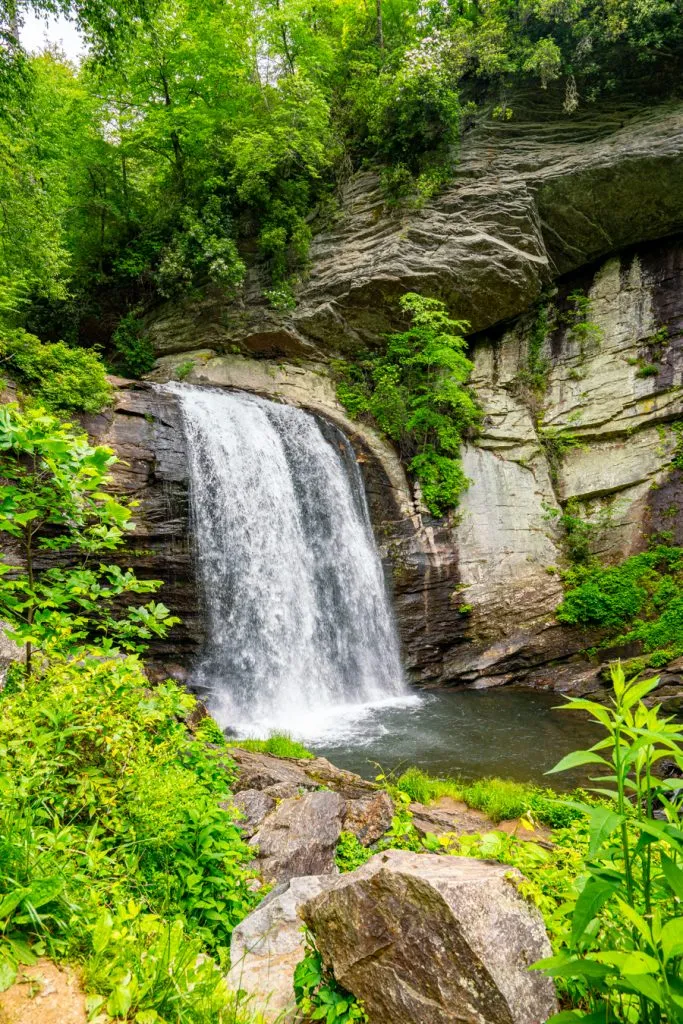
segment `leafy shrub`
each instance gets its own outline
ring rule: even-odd
[[[127,594],[154,593],[162,581],[138,580],[132,570],[122,571],[118,565],[93,562],[93,557],[120,547],[126,531],[132,529],[129,508],[103,489],[111,482],[110,469],[117,460],[110,448],[89,446],[88,439],[37,406],[22,410],[17,404],[0,406],[0,532],[12,538],[22,560],[0,556],[0,613],[14,641],[26,646],[26,672],[31,673],[33,648],[47,655],[75,653],[85,641],[98,641],[102,650],[112,651],[114,642],[127,650],[143,650],[151,636],[165,637],[168,628],[177,622],[162,603],[151,602],[143,606],[126,606],[115,614],[116,600]],[[44,560],[47,552],[57,556],[52,562]]]
[[[105,369],[97,353],[90,349],[71,348],[62,343],[44,344],[36,337],[20,329],[0,329],[0,361],[27,391],[47,408],[54,412],[77,412],[98,413],[112,398],[112,389],[106,379]]]
[[[610,634],[605,644],[641,642],[646,652],[671,651],[671,658],[683,651],[683,548],[660,545],[651,550],[628,558],[621,565],[609,567],[601,566],[576,567],[566,574],[567,593],[556,614],[559,621],[570,624],[588,625],[607,628]]]
[[[374,852],[363,846],[357,836],[352,832],[342,831],[338,840],[335,852],[335,862],[341,873],[351,872],[368,861]]]
[[[466,384],[473,366],[465,354],[466,342],[460,332],[468,325],[450,318],[443,302],[411,293],[402,296],[401,306],[411,317],[412,325],[406,332],[389,335],[384,354],[370,354],[354,363],[337,361],[334,366],[338,379],[337,395],[352,416],[367,415],[395,442],[421,486],[425,504],[433,515],[440,516],[456,507],[460,496],[468,484],[460,462],[460,449],[463,439],[475,430],[482,416]]]
[[[233,236],[232,222],[217,196],[212,196],[199,214],[189,208],[184,209],[180,218],[182,227],[162,253],[156,276],[157,287],[163,296],[169,297],[186,292],[207,280],[233,291],[242,283],[246,267],[239,254]]]
[[[683,758],[683,726],[659,715],[659,707],[648,709],[641,701],[658,686],[658,678],[628,683],[621,667],[613,664],[611,672],[614,695],[609,707],[583,699],[571,699],[567,709],[587,713],[604,728],[605,736],[589,750],[572,752],[560,761],[553,772],[590,763],[599,774],[600,794],[608,801],[597,806],[579,805],[588,818],[589,844],[582,883],[560,910],[571,926],[558,954],[536,965],[555,978],[573,980],[581,996],[581,1010],[552,1017],[549,1024],[585,1020],[671,1024],[680,1020],[683,1003],[681,969],[683,930],[680,901],[683,896],[683,833],[680,826],[679,781],[657,778],[652,771],[662,757]],[[661,811],[654,816],[655,800]]]
[[[125,1017],[124,1003],[164,1015],[176,988],[177,1015],[169,1018],[191,1024],[233,1019],[198,1012],[203,1000],[228,1002],[214,967],[203,969],[196,955],[206,951],[225,958],[232,927],[253,907],[256,897],[249,890],[251,851],[241,839],[228,803],[235,770],[225,753],[190,735],[182,721],[195,706],[195,699],[170,681],[151,692],[136,656],[122,660],[82,659],[79,663],[55,665],[29,683],[15,682],[11,692],[0,692],[0,921],[0,981],[5,988],[13,978],[17,962],[35,955],[85,958],[88,982]],[[172,984],[166,968],[175,964]]]
[[[138,379],[151,370],[155,361],[155,353],[149,338],[143,333],[143,325],[135,311],[131,311],[121,319],[112,337],[112,342],[116,356],[116,363],[125,376]]]
[[[360,1002],[338,984],[331,973],[323,965],[321,956],[315,947],[313,939],[309,933],[305,957],[296,967],[294,977],[294,988],[297,1005],[307,1020],[323,1021],[327,1024],[351,1024],[356,1021],[360,1024],[369,1024],[368,1018]]]

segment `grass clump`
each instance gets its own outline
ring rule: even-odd
[[[266,739],[234,739],[230,737],[227,741],[229,746],[236,746],[249,751],[270,754],[277,757],[303,759],[313,759],[315,755],[311,752],[301,743],[293,739],[289,733],[273,733]]]
[[[559,803],[556,795],[552,790],[510,780],[495,777],[469,782],[454,778],[435,778],[415,767],[410,767],[396,780],[396,788],[409,796],[411,800],[426,804],[432,803],[443,797],[464,802],[470,807],[483,812],[495,823],[518,818],[530,812],[540,822],[554,828],[564,827],[577,817],[571,809]]]

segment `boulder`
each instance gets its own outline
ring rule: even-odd
[[[244,836],[248,839],[252,836],[268,813],[276,807],[276,799],[267,793],[256,790],[244,790],[237,793],[234,798],[233,803],[238,810],[241,816],[237,823]]]
[[[304,904],[300,913],[313,932],[324,961],[340,984],[364,1001],[371,1024],[543,1024],[558,1009],[552,980],[527,968],[535,961],[552,953],[540,913],[523,899],[514,883],[523,876],[504,865],[472,859],[395,851],[375,855],[367,864],[334,882],[333,886]]]
[[[256,864],[266,881],[286,881],[295,876],[318,874],[332,874],[337,872],[334,858],[335,848],[342,829],[345,802],[339,794],[329,791],[318,791],[282,800],[273,812],[267,816],[249,844],[259,849]]]
[[[368,846],[375,842],[390,828],[394,812],[393,802],[385,791],[379,791],[361,798],[347,801],[343,821],[343,830],[354,833],[363,845]]]
[[[250,1011],[262,1013],[268,1022],[277,1020],[278,1024],[295,1018],[293,975],[296,966],[304,956],[304,935],[298,911],[302,904],[320,893],[334,881],[331,875],[295,878],[274,890],[258,907],[233,930],[231,942],[231,967],[227,980],[231,990],[244,992]]]

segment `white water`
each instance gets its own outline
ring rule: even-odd
[[[164,387],[178,396],[182,408],[190,462],[192,512],[199,574],[206,608],[207,644],[192,681],[205,693],[212,712],[222,726],[242,735],[266,735],[276,729],[310,740],[333,731],[352,729],[378,706],[415,701],[407,693],[400,662],[397,637],[368,514],[361,476],[347,438],[334,427],[296,408],[247,395],[170,383]]]

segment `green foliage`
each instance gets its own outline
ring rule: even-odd
[[[609,707],[583,699],[572,699],[567,708],[589,714],[605,730],[605,737],[587,751],[577,751],[562,759],[553,772],[584,764],[592,764],[600,774],[598,791],[608,804],[576,806],[587,814],[589,839],[584,871],[575,897],[568,900],[561,911],[572,924],[560,952],[536,966],[555,978],[572,980],[581,996],[581,1010],[551,1018],[551,1021],[607,1020],[651,1024],[680,1021],[682,1008],[681,963],[683,920],[679,912],[683,886],[683,832],[680,827],[677,789],[678,781],[658,778],[653,771],[663,757],[683,761],[683,726],[661,715],[658,707],[647,709],[642,700],[658,686],[658,678],[628,683],[620,666],[612,665],[613,698]],[[662,818],[654,816],[655,800],[662,810]]]
[[[556,484],[558,480],[560,467],[566,452],[573,449],[585,447],[585,443],[574,433],[568,430],[549,427],[539,427],[538,432],[539,441],[545,454],[548,463],[551,479]]]
[[[428,804],[445,797],[464,802],[470,807],[483,811],[495,822],[519,818],[530,812],[537,821],[555,828],[564,827],[580,816],[560,803],[554,791],[527,784],[493,777],[470,782],[452,778],[434,778],[416,767],[410,767],[396,781],[396,788],[409,796],[411,800]]]
[[[17,404],[0,406],[0,532],[14,539],[21,560],[0,558],[0,618],[9,625],[8,636],[26,647],[26,668],[30,674],[33,649],[45,655],[72,655],[86,641],[97,642],[102,650],[144,650],[147,639],[163,636],[176,621],[162,603],[151,602],[143,606],[126,606],[115,616],[113,608],[117,599],[126,594],[156,592],[161,581],[143,581],[114,564],[99,564],[93,559],[120,546],[126,531],[132,528],[129,509],[103,489],[111,480],[110,471],[116,459],[110,448],[90,446],[86,437],[38,407],[22,410]]]
[[[90,1009],[105,1005],[112,1016],[128,1017],[128,1010],[149,1014],[143,1020],[172,1019],[185,1024],[234,1023],[234,1007],[225,990],[222,973],[206,954],[225,958],[231,929],[255,905],[247,865],[253,855],[240,836],[228,802],[235,769],[223,750],[214,750],[204,739],[190,736],[182,720],[194,709],[195,699],[171,682],[151,690],[135,656],[112,661],[83,655],[78,662],[54,665],[28,683],[18,680],[0,695],[0,974],[3,988],[13,979],[17,964],[41,955],[82,960],[88,987],[94,992]]]
[[[335,850],[335,862],[340,872],[344,873],[352,871],[366,863],[374,852],[363,846],[361,842],[353,832],[342,831]]]
[[[672,466],[677,469],[683,470],[683,421],[678,421],[672,424],[672,429],[675,440],[675,448],[672,460]]]
[[[319,1020],[329,1024],[350,1024],[355,1021],[361,1024],[370,1024],[361,1002],[339,985],[330,971],[325,968],[312,936],[308,933],[305,958],[296,966],[294,977],[294,988],[297,1005],[307,1020],[315,1021]]]
[[[574,290],[568,297],[569,309],[562,314],[561,319],[567,326],[568,338],[579,346],[579,360],[583,361],[587,356],[590,345],[598,346],[602,338],[603,332],[601,327],[591,320],[592,312],[592,301],[579,290]]]
[[[543,353],[546,340],[556,321],[557,311],[554,305],[549,302],[544,302],[539,306],[529,332],[526,365],[516,372],[515,384],[525,393],[538,416],[547,387],[550,364]]]
[[[273,733],[266,739],[235,739],[231,738],[227,739],[228,744],[240,747],[247,750],[266,753],[279,757],[287,757],[299,759],[313,759],[314,755],[301,743],[295,740],[287,733]]]
[[[473,366],[465,354],[466,342],[461,332],[468,324],[450,319],[444,303],[409,292],[401,300],[401,306],[413,321],[407,331],[388,336],[385,351],[380,354],[370,354],[354,363],[336,362],[335,367],[338,378],[338,397],[352,416],[367,415],[395,442],[420,484],[425,504],[433,515],[440,516],[454,508],[468,483],[461,466],[459,454],[463,439],[475,430],[482,416],[466,384]]]
[[[555,520],[562,531],[563,542],[567,557],[572,565],[588,565],[592,559],[592,543],[602,524],[588,520],[581,513],[581,507],[579,501],[575,498],[569,498],[562,509],[546,506],[546,518]]]
[[[97,413],[111,400],[112,390],[106,379],[105,369],[98,355],[91,350],[68,347],[61,342],[43,345],[38,338],[20,329],[3,329],[0,322],[0,362],[17,382],[25,387],[36,400],[53,412],[70,413],[74,411]]]
[[[153,347],[148,337],[144,332],[143,325],[136,311],[131,311],[121,319],[112,337],[112,343],[115,354],[117,366],[125,376],[138,379],[151,370],[155,361],[155,355]]]
[[[669,661],[683,651],[683,549],[659,545],[651,550],[629,558],[617,566],[589,565],[572,569],[565,576],[567,591],[557,613],[558,620],[573,625],[601,626],[610,632],[605,645],[639,641],[647,653],[658,655],[652,665],[662,664],[663,651]]]

